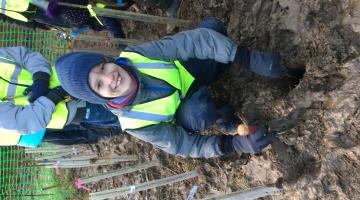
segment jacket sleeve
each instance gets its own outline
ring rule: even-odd
[[[13,47],[1,48],[0,51],[0,57],[8,59],[11,63],[11,61],[15,62],[18,67],[24,68],[28,70],[32,75],[37,72],[43,72],[47,73],[51,76],[51,69],[49,61],[42,56],[39,52],[33,52],[21,46],[17,46],[19,47]]]
[[[51,119],[51,115],[55,108],[55,104],[48,99],[49,98],[43,97],[39,97],[35,102],[27,106],[17,106],[10,102],[0,102],[0,130],[8,132],[12,132],[22,134],[29,134],[37,132],[46,128],[47,125]]]
[[[225,63],[233,62],[236,54],[237,46],[235,42],[229,38],[213,30],[206,28],[198,28],[193,30],[181,32],[176,34],[172,36],[168,36],[156,41],[149,42],[135,46],[126,48],[125,51],[130,51],[139,53],[149,58],[167,61],[178,60],[186,61],[191,58],[204,59],[209,59],[214,60],[221,63]]]
[[[125,131],[141,140],[148,142],[154,145],[160,149],[170,154],[186,157],[200,158],[203,157],[208,158],[213,157],[217,157],[221,156],[225,154],[223,150],[222,145],[227,145],[225,141],[227,136],[208,136],[202,135],[195,133],[192,134],[188,132],[181,127],[173,124],[163,123],[159,124],[138,129],[130,130]],[[227,154],[232,152],[226,152]]]
[[[51,116],[55,108],[55,105],[48,98],[44,97],[40,97],[33,103],[27,106],[16,106],[13,102],[9,101],[4,102],[0,102],[0,128],[2,131],[13,132],[23,134],[35,133],[46,128],[47,125],[51,119]],[[0,62],[10,62],[16,64],[17,67],[25,68],[32,74],[40,71],[46,73],[51,74],[50,65],[48,61],[38,52],[32,52],[23,47],[9,47],[0,49],[0,59],[4,59]]]

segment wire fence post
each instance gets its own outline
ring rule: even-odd
[[[119,188],[104,191],[92,193],[90,193],[90,200],[101,200],[111,198],[113,198],[125,195],[132,193],[154,188],[182,181],[187,179],[194,178],[198,176],[198,174],[196,171],[193,171],[189,172],[172,176],[161,179],[159,179],[144,183],[141,183],[137,185],[127,186]]]
[[[281,191],[282,190],[276,187],[260,186],[258,187],[251,188],[244,190],[238,191],[227,194],[222,195],[213,197],[210,197],[202,199],[200,200],[240,200],[238,199],[245,200],[254,200],[259,198],[268,196]]]
[[[83,184],[87,184],[93,182],[99,181],[103,179],[109,178],[120,175],[129,173],[156,166],[159,166],[160,164],[161,163],[157,160],[153,161],[143,163],[136,165],[131,166],[123,168],[119,170],[111,171],[107,173],[100,174],[88,177],[82,178],[80,179],[82,183]]]

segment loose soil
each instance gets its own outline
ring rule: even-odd
[[[111,153],[122,154],[137,154],[141,161],[159,159],[163,165],[148,170],[108,179],[88,186],[95,191],[99,191],[152,180],[197,169],[200,175],[198,178],[134,194],[132,199],[186,199],[193,185],[200,186],[195,199],[228,192],[237,191],[261,185],[275,185],[283,188],[284,192],[265,198],[278,200],[293,199],[358,199],[360,195],[360,113],[359,109],[360,101],[360,1],[354,0],[266,0],[212,0],[196,1],[184,0],[179,17],[197,22],[206,16],[215,16],[225,22],[230,37],[240,44],[255,50],[279,52],[283,57],[285,65],[293,69],[306,69],[304,76],[297,85],[288,84],[283,80],[272,80],[261,77],[234,65],[228,75],[212,87],[215,98],[220,102],[230,103],[236,110],[237,115],[248,120],[256,119],[267,121],[286,116],[296,109],[301,108],[296,127],[278,136],[273,144],[258,156],[240,156],[233,155],[225,158],[209,159],[195,159],[175,157],[162,152],[151,145],[129,136],[120,136],[88,146],[88,150],[103,155]],[[125,21],[123,26],[129,39],[153,40],[188,28]],[[84,177],[136,163],[123,163],[118,165],[74,170],[74,177]],[[158,9],[139,6],[140,12],[163,16],[164,12]],[[218,134],[218,132],[209,130],[204,134]],[[86,194],[82,193],[82,198],[86,199]]]

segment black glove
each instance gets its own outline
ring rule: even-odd
[[[44,72],[36,72],[33,76],[33,84],[26,89],[25,90],[23,93],[23,95],[30,95],[29,99],[27,100],[31,103],[32,103],[38,98],[41,96],[45,96],[49,91],[49,81],[50,75]]]
[[[280,55],[276,53],[264,52],[254,51],[250,51],[246,48],[242,47],[238,47],[237,50],[235,57],[234,62],[238,64],[242,67],[244,67],[260,75],[272,78],[280,78],[284,77],[288,74],[288,70],[282,65],[281,64],[281,59]]]
[[[69,94],[60,86],[59,86],[57,87],[56,87],[50,90],[48,94],[45,96],[48,98],[56,105],[61,101],[63,100],[68,101],[71,99]]]
[[[254,134],[251,134],[246,136],[242,136],[238,135],[233,137],[232,140],[233,147],[236,152],[240,154],[243,153],[247,153],[256,154],[260,153],[263,149],[271,143],[275,137],[275,132],[271,132],[269,133],[265,127],[262,127],[257,130]]]

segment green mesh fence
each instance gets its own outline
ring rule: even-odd
[[[31,154],[25,154],[24,149],[20,147],[0,147],[0,199],[18,200],[17,199],[25,200],[29,199],[40,200],[44,199],[49,200],[65,199],[63,195],[67,193],[63,191],[56,185],[59,185],[59,180],[53,169],[49,169],[42,166],[37,165]],[[0,22],[0,47],[18,46],[21,45],[33,50],[41,52],[44,56],[52,62],[60,55],[66,51],[66,42],[58,40],[56,32],[46,31],[31,31],[17,26],[11,25],[5,22]]]

